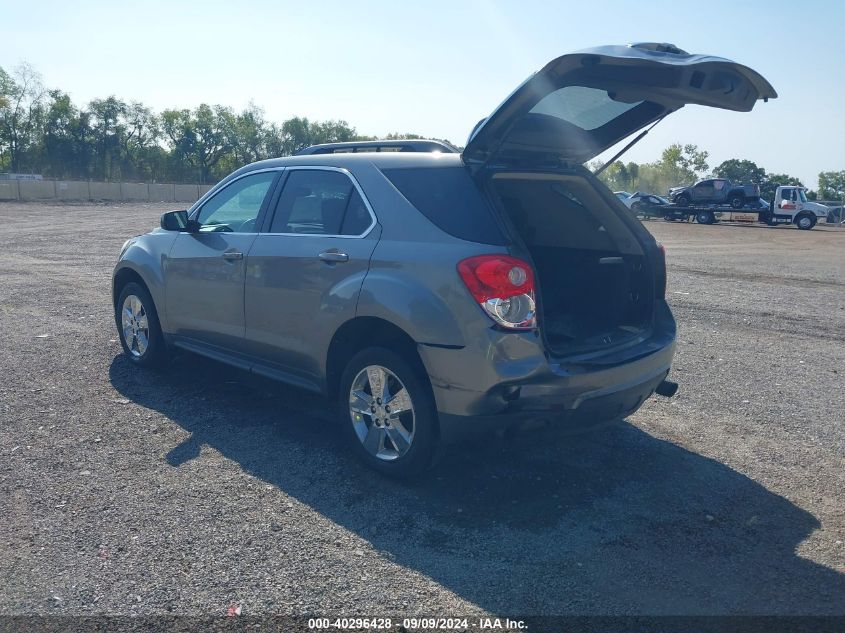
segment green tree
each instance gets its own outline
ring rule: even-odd
[[[754,162],[747,160],[731,159],[723,162],[713,170],[713,174],[717,177],[727,179],[735,183],[749,183],[762,184],[766,179],[766,170],[758,166]]]
[[[314,129],[307,117],[294,117],[283,122],[281,129],[281,141],[282,155],[291,155],[308,146],[316,143]]]
[[[58,178],[90,178],[94,154],[94,137],[89,123],[90,117],[87,112],[82,112],[73,105],[69,95],[58,90],[51,90],[44,114],[42,148],[42,172]]]
[[[43,114],[43,103],[46,93],[40,74],[30,65],[23,63],[17,67],[11,76],[0,68],[0,157],[14,173],[21,171],[26,167],[33,168],[38,166],[32,163],[26,164],[27,154],[39,145],[41,118]]]
[[[268,148],[268,139],[269,129],[264,117],[263,110],[251,102],[246,109],[235,117],[233,135],[233,160],[240,166],[264,159],[269,157]]]
[[[126,177],[142,180],[150,179],[155,180],[163,176],[164,155],[163,148],[158,144],[161,137],[161,127],[159,117],[148,107],[139,102],[133,102],[125,105],[122,115],[123,123],[122,127],[123,133],[121,138],[122,170]]]
[[[633,186],[631,175],[626,165],[621,162],[614,162],[600,174],[600,179],[613,191],[623,190],[633,192]]]
[[[700,151],[696,145],[690,144],[682,145],[677,143],[671,145],[664,150],[656,166],[660,172],[678,184],[692,184],[710,169],[707,161],[708,151]]]
[[[169,161],[172,171],[180,179],[196,179],[203,184],[223,175],[223,169],[218,167],[227,156],[234,153],[236,124],[234,114],[230,108],[218,105],[201,104],[194,110],[167,110],[161,113],[161,122],[163,131],[171,150]]]
[[[126,132],[122,119],[126,111],[126,103],[114,96],[110,96],[104,99],[93,99],[88,108],[90,114],[96,154],[94,176],[99,179],[106,180],[119,180],[122,176],[121,169],[123,141]]]
[[[824,200],[842,200],[845,196],[845,170],[840,171],[833,171],[821,172],[818,177],[819,185],[818,196]]]
[[[670,187],[694,183],[708,171],[709,167],[707,162],[708,152],[701,150],[695,145],[672,144],[662,152],[660,160],[653,163],[636,166],[636,176],[632,176],[632,188],[651,193],[666,195]],[[628,164],[628,174],[632,175],[631,164]]]
[[[356,136],[356,130],[345,121],[341,120],[331,120],[320,123],[314,124],[316,139],[318,143],[345,142],[352,141]]]
[[[282,156],[291,155],[308,146],[322,143],[351,141],[357,139],[355,128],[351,127],[346,121],[340,120],[334,121],[314,122],[305,117],[294,117],[283,122],[281,127],[271,126],[269,133],[268,149],[273,156]]]

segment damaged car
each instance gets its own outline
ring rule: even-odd
[[[138,367],[162,363],[173,349],[188,351],[327,396],[336,403],[338,423],[352,450],[370,467],[395,478],[417,475],[430,466],[439,446],[465,434],[542,419],[555,424],[588,425],[633,414],[654,392],[670,397],[678,386],[669,379],[677,328],[666,299],[665,250],[584,163],[689,103],[747,112],[760,100],[777,97],[770,83],[750,68],[722,58],[689,54],[666,43],[591,48],[555,59],[521,85],[489,116],[477,124],[462,152],[390,151],[311,153],[253,163],[229,175],[189,209],[163,214],[160,228],[125,243],[113,275],[114,314],[125,356]]]

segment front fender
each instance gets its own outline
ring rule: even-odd
[[[166,323],[164,265],[167,256],[178,234],[170,231],[161,231],[147,234],[134,238],[126,247],[122,253],[113,271],[112,282],[113,295],[116,295],[115,283],[120,277],[120,271],[127,269],[132,270],[141,278],[147,287],[154,302],[162,329],[167,330]]]

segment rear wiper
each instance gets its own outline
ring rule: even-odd
[[[603,172],[608,167],[621,157],[626,152],[646,135],[654,127],[667,116],[668,112],[655,121],[653,124],[644,130],[621,150],[608,161],[595,171],[593,175],[597,176]]]

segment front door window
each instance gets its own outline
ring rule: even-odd
[[[263,172],[244,177],[231,183],[206,202],[200,210],[197,219],[201,226],[201,231],[252,233],[257,232],[256,221],[263,202],[276,176],[276,172]]]

